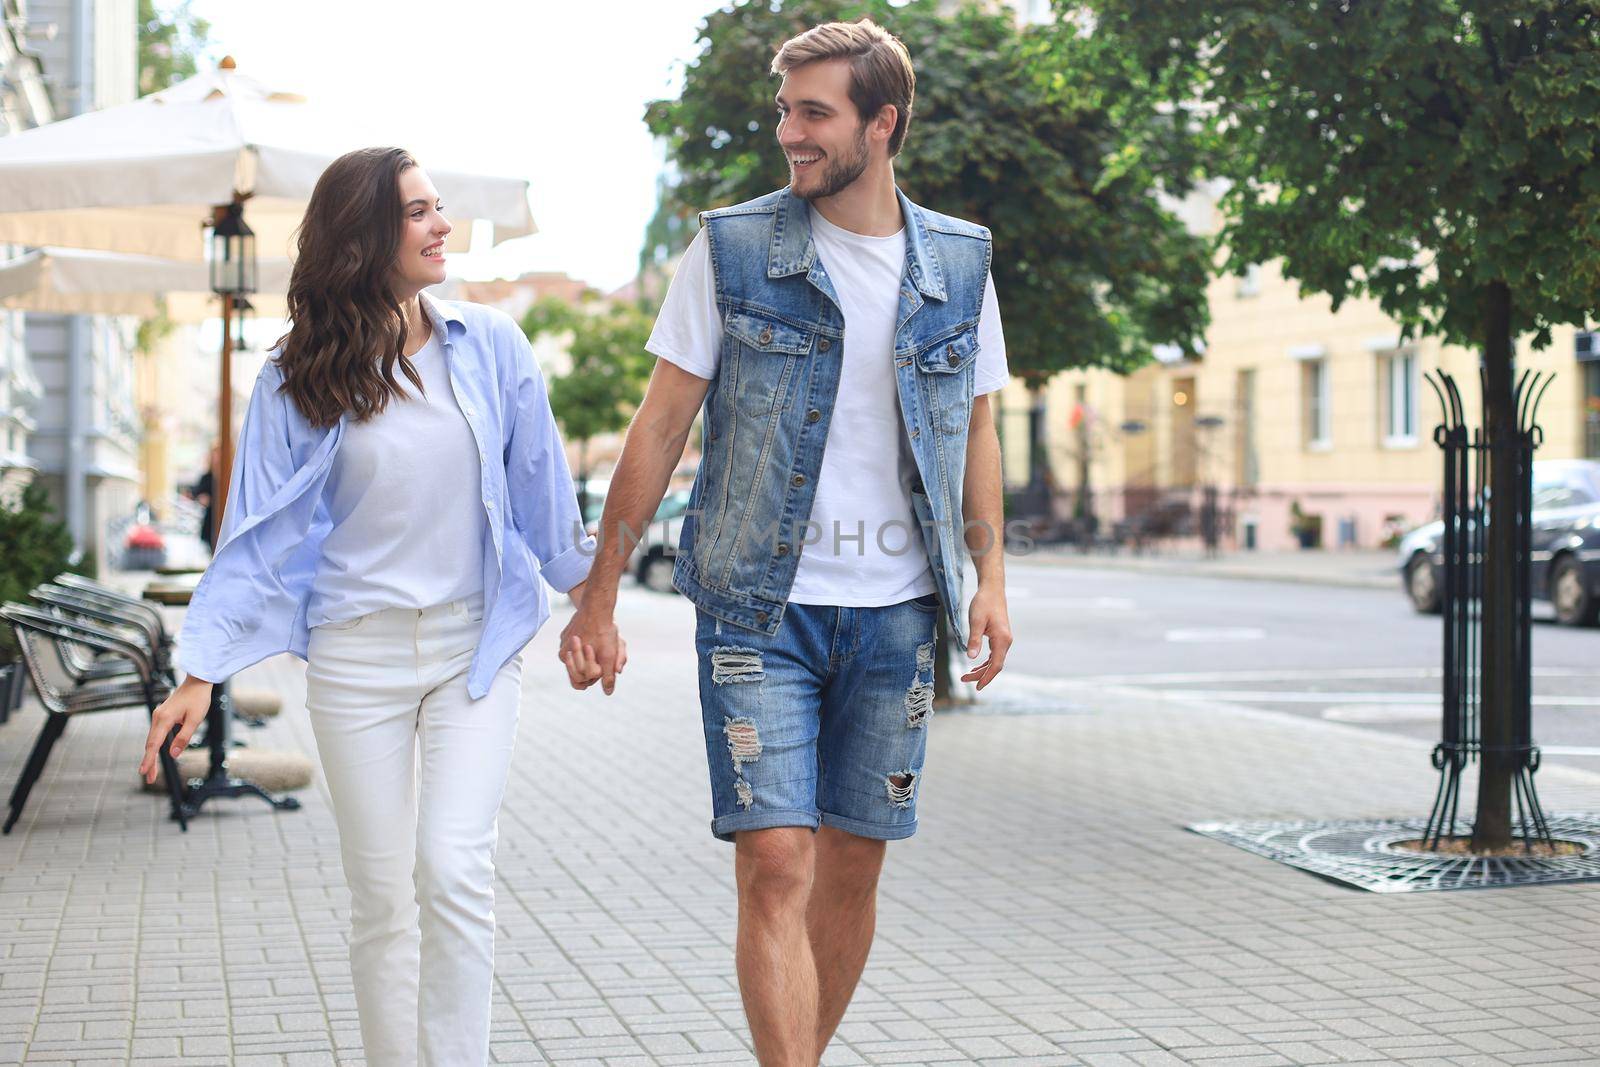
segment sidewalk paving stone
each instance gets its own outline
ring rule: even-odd
[[[1492,1064],[1600,1062],[1600,886],[1555,886],[1421,898],[1360,894],[1184,831],[1203,819],[1381,817],[1425,811],[1434,783],[1425,745],[1344,726],[1237,709],[1129,701],[1087,690],[1060,696],[1072,714],[981,715],[941,712],[932,725],[920,835],[890,848],[873,959],[826,1064],[1309,1064],[1313,1063]],[[212,801],[184,835],[134,779],[145,724],[135,710],[72,723],[14,834],[0,839],[0,1063],[362,1064],[343,933],[348,908],[331,814],[318,776],[298,812],[275,813],[252,799]],[[735,910],[731,848],[712,839],[691,636],[692,609],[680,599],[627,590],[618,609],[631,660],[613,697],[567,690],[554,651],[565,606],[528,649],[520,740],[501,819],[492,1063],[609,1064],[752,1063],[732,961]],[[264,728],[238,730],[250,745],[316,751],[303,706],[303,665],[285,656],[247,671],[247,682],[280,690],[286,711]],[[1600,810],[1600,777],[1547,765],[1539,788],[1551,810]],[[13,781],[40,720],[32,706],[0,728],[0,782]]]

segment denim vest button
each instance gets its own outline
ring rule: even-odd
[[[819,350],[825,352],[829,350],[831,346],[831,340],[827,338],[822,338],[819,342]]]
[[[767,613],[763,611],[758,611],[755,615],[756,622],[764,624],[767,621],[768,617]]]
[[[800,487],[806,483],[806,477],[802,474],[795,474],[791,480],[793,486]]]
[[[809,423],[815,423],[821,420],[821,412],[815,408],[807,412],[806,418]]]
[[[788,554],[789,550],[789,545],[786,543],[779,543],[776,548],[777,555],[784,556]]]
[[[758,339],[761,344],[769,344],[772,340],[773,332],[770,326],[764,326],[759,335]]]
[[[947,363],[953,366],[959,364],[961,357],[954,352],[953,345],[947,346]]]

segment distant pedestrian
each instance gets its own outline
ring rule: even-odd
[[[214,473],[220,461],[220,448],[214,444],[209,450],[207,467],[196,481],[193,488],[194,499],[204,508],[201,524],[200,537],[214,555],[215,549],[215,486]]]
[[[259,375],[243,423],[216,555],[197,588],[180,636],[180,663],[188,677],[155,713],[140,771],[153,780],[161,744],[181,753],[206,712],[213,686],[264,658],[289,651],[306,661],[306,702],[331,800],[351,899],[350,962],[366,1062],[373,1067],[484,1065],[488,1059],[494,932],[494,854],[520,705],[522,649],[550,615],[545,582],[581,603],[593,542],[581,538],[577,501],[540,370],[521,328],[497,309],[427,298],[422,290],[445,280],[444,240],[452,230],[429,176],[400,149],[379,147],[342,155],[321,175],[307,207],[288,293],[291,327]],[[572,666],[573,685],[599,677]]]
[[[613,604],[628,548],[618,530],[641,530],[660,500],[697,414],[704,407],[705,446],[675,567],[674,583],[695,605],[700,698],[717,837],[735,842],[739,903],[736,968],[756,1051],[763,1065],[817,1064],[845,1012],[871,949],[885,842],[914,834],[934,688],[937,620],[942,613],[972,658],[988,639],[990,657],[962,677],[983,688],[1001,671],[1011,640],[1004,586],[999,445],[987,396],[1008,380],[987,229],[919,207],[896,189],[893,165],[912,114],[914,73],[902,43],[868,20],[819,26],[785,43],[776,55],[778,139],[790,165],[789,187],[747,203],[710,212],[679,266],[647,348],[660,358],[609,488],[591,592],[566,631],[595,649],[606,692],[612,691]],[[963,563],[971,550],[979,586],[963,614]]]

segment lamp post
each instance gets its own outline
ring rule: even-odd
[[[210,289],[221,299],[221,362],[218,431],[218,468],[213,471],[213,545],[217,542],[226,505],[233,458],[232,418],[232,312],[257,290],[257,263],[254,233],[243,220],[243,201],[237,197],[231,203],[214,208],[208,247]]]
[[[255,314],[256,309],[249,300],[241,297],[234,300],[235,326],[233,345],[234,352],[250,351],[250,347],[248,335],[248,327]]]

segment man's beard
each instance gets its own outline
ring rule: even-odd
[[[831,155],[814,191],[805,192],[795,189],[791,179],[791,190],[799,197],[808,201],[830,197],[840,193],[863,174],[868,164],[868,154],[864,122],[858,128],[858,134],[849,154],[836,160]]]

